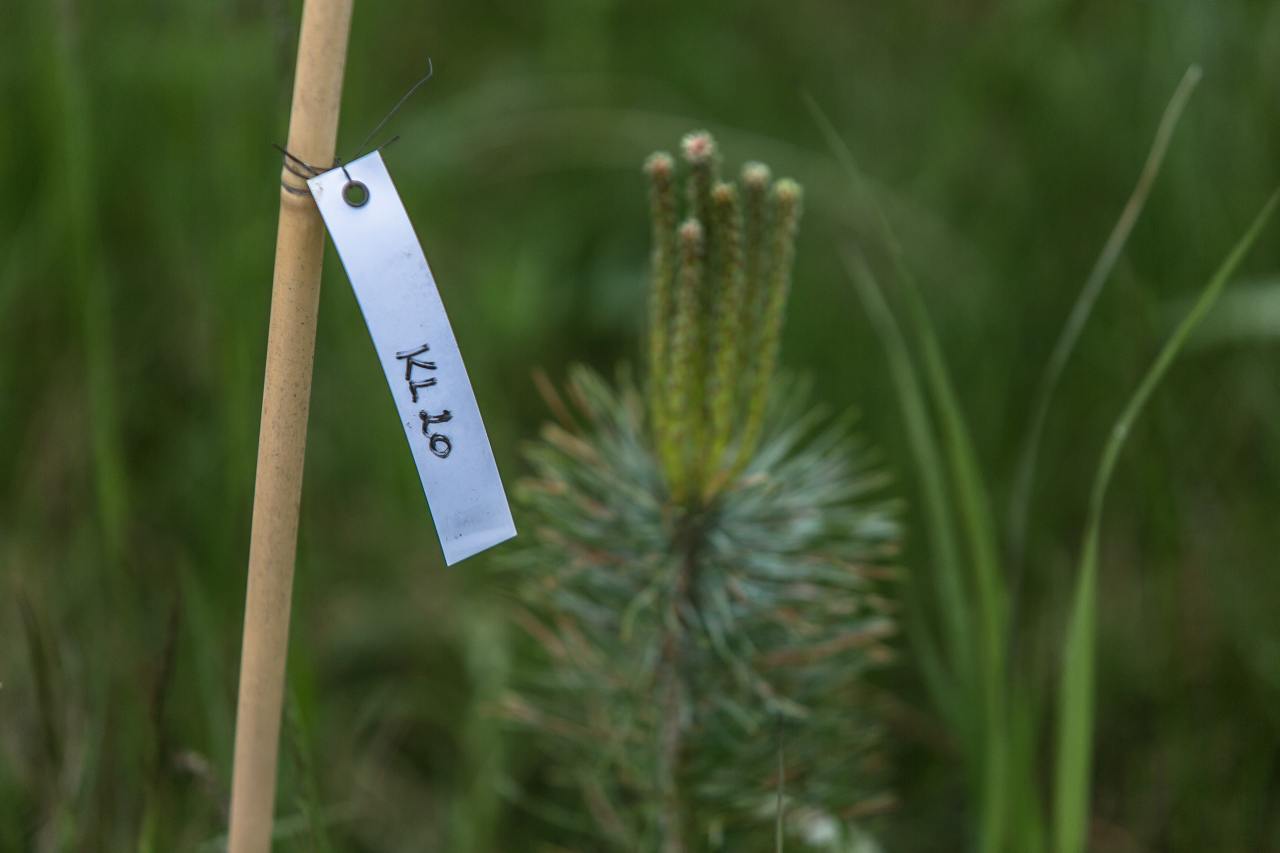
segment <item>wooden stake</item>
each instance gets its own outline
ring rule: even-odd
[[[271,841],[285,666],[324,239],[323,224],[310,194],[294,194],[282,188],[272,295],[251,536],[238,702],[229,840],[229,853],[269,853]],[[287,148],[297,158],[320,167],[333,163],[341,92],[353,0],[304,0]],[[286,185],[306,191],[305,183],[287,171],[281,176]]]

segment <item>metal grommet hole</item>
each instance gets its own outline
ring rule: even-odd
[[[345,202],[350,206],[358,208],[364,206],[368,201],[370,197],[369,191],[366,185],[361,182],[354,180],[349,180],[344,186],[342,192],[342,196]]]

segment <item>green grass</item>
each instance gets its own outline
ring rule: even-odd
[[[1272,195],[1220,267],[1205,286],[1195,304],[1173,332],[1135,390],[1109,434],[1094,480],[1079,562],[1078,576],[1064,647],[1057,727],[1056,775],[1054,819],[1056,850],[1060,853],[1078,853],[1086,848],[1093,745],[1097,606],[1096,602],[1099,542],[1105,498],[1119,458],[1137,419],[1198,324],[1205,318],[1270,219],[1280,198],[1280,190]]]
[[[1011,697],[1028,695],[1007,653],[1021,645],[1007,613],[1018,579],[1001,567],[995,526],[982,473],[933,323],[899,240],[848,148],[823,110],[810,97],[808,106],[850,179],[852,203],[873,209],[875,227],[865,240],[880,241],[888,256],[915,348],[883,295],[863,251],[854,247],[845,256],[850,276],[885,350],[926,503],[932,551],[928,570],[917,573],[913,584],[938,590],[937,613],[921,608],[925,596],[917,590],[913,644],[938,708],[948,719],[971,767],[974,805],[979,813],[973,844],[983,851],[1043,849],[1046,834],[1033,788],[1038,760],[1034,742],[1014,734],[1037,725],[1034,706],[1010,704]],[[1269,220],[1280,197],[1279,190],[1266,203],[1160,351],[1108,435],[1090,494],[1076,581],[1061,649],[1050,834],[1056,853],[1083,853],[1089,832],[1095,698],[1098,550],[1105,496],[1121,452],[1137,418],[1198,324],[1206,317]],[[1071,312],[1051,354],[1033,404],[1031,426],[1015,484],[1013,505],[1006,522],[1012,563],[1021,562],[1037,454],[1052,397],[1097,300],[1134,227],[1162,163],[1176,124],[1202,72],[1194,65],[1186,73],[1165,110],[1141,176]],[[968,542],[969,554],[958,558],[957,540]],[[956,674],[949,683],[943,674],[946,669]]]

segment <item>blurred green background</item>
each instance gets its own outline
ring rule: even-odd
[[[1173,322],[1280,178],[1280,5],[1260,1],[904,0],[894,3],[361,2],[355,11],[338,150],[348,153],[433,58],[436,74],[389,128],[403,137],[385,155],[444,293],[506,479],[521,475],[519,448],[546,415],[530,376],[583,360],[605,370],[639,352],[648,244],[643,156],[699,126],[716,132],[730,168],[757,158],[806,184],[808,204],[783,359],[811,375],[832,409],[855,407],[909,501],[915,482],[884,360],[841,266],[839,250],[865,223],[801,98],[806,91],[828,112],[880,189],[935,315],[998,506],[1004,506],[1036,379],[1073,299],[1134,183],[1162,108],[1189,63],[1205,69],[1147,209],[1070,367],[1050,422],[1018,617],[1031,652],[1052,662],[1078,548],[1088,483],[1107,428]],[[224,825],[280,162],[269,144],[285,140],[299,2],[14,0],[0,36],[0,775],[0,850],[216,850]],[[282,850],[558,850],[555,821],[526,803],[539,758],[493,717],[518,639],[501,614],[502,591],[482,559],[447,570],[352,294],[330,249],[321,303],[278,800]],[[1272,228],[1206,333],[1154,399],[1119,467],[1103,535],[1093,848],[1102,851],[1280,850],[1280,383],[1277,379],[1280,241]],[[961,775],[906,655],[885,681],[905,708],[893,730],[899,809],[871,827],[890,851],[960,848],[970,809]],[[912,533],[905,563],[920,573],[927,556]]]

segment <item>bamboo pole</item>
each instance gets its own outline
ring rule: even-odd
[[[293,194],[282,187],[272,294],[251,535],[238,701],[229,838],[229,853],[266,853],[270,851],[287,643],[324,239],[322,220],[309,194]],[[333,162],[341,92],[353,0],[304,0],[287,147],[298,159],[321,167]],[[307,190],[302,181],[285,170],[281,181],[296,189]]]

